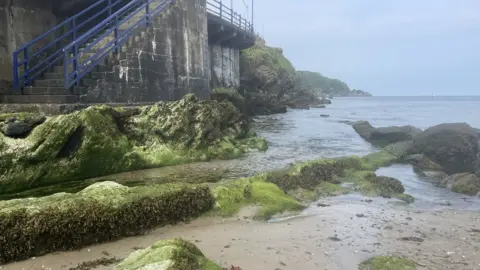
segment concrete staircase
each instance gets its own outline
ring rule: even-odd
[[[80,102],[80,96],[86,93],[89,87],[93,87],[97,85],[97,80],[106,76],[107,72],[112,71],[112,67],[111,63],[115,59],[113,51],[105,59],[96,66],[91,71],[81,78],[80,86],[74,86],[69,89],[65,88],[64,70],[63,61],[46,72],[33,81],[32,86],[27,86],[21,89],[15,89],[11,92],[0,96],[0,103],[13,103],[34,104],[38,103],[59,104],[63,104],[76,103]],[[88,51],[79,53],[79,61],[78,66],[85,63],[100,50],[113,50],[114,44],[107,45],[115,39],[113,33],[104,37],[100,37],[110,28],[96,35],[88,41],[85,45],[80,47],[78,51],[82,51],[90,45],[95,43]],[[119,27],[119,31],[124,31],[137,22],[145,15],[146,11],[140,11],[126,21]],[[145,30],[137,30],[142,28],[145,29],[147,25],[141,25],[128,39],[142,38],[146,32]],[[133,49],[128,47],[128,41],[121,48],[119,53],[124,54],[131,53]],[[149,9],[152,10],[161,3],[164,4],[161,0],[156,0],[150,4]],[[121,20],[127,18],[132,12],[122,15]],[[162,11],[157,17],[152,19],[160,19],[163,13]],[[72,72],[73,68],[70,66],[68,71]],[[48,54],[43,57],[48,57]]]

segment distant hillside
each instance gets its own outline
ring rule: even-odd
[[[347,84],[339,80],[326,77],[317,72],[303,71],[296,71],[297,81],[300,81],[303,86],[313,89],[313,91],[319,94],[330,96],[371,96],[371,94],[367,92],[361,90],[355,89],[350,89]]]

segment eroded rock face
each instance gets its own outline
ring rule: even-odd
[[[446,178],[441,182],[441,186],[450,189],[455,192],[462,193],[470,195],[474,195],[480,192],[480,178],[473,174],[467,173],[461,173],[455,174],[450,176]]]
[[[221,270],[222,268],[206,258],[200,250],[195,245],[180,238],[175,238],[177,239],[162,240],[145,249],[139,250],[131,254],[123,261],[114,268],[116,270],[146,270],[150,269],[167,270],[188,269],[209,270]]]
[[[478,143],[479,137],[477,132],[467,124],[463,123],[448,123],[431,127],[424,131],[414,138],[411,153],[419,153],[423,154],[432,161],[440,165],[447,174],[462,173],[464,172],[475,173],[475,167],[477,156],[479,152],[479,147]]]

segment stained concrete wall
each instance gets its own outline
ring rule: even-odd
[[[0,93],[3,86],[8,85],[13,76],[12,65],[12,55],[15,50],[22,45],[32,40],[47,31],[57,23],[57,19],[52,10],[53,3],[52,0],[0,0]],[[46,39],[44,42],[48,42]]]
[[[228,46],[223,46],[220,44],[210,44],[210,55],[211,77],[211,84],[213,88],[221,87],[230,88],[238,88],[240,85],[240,50],[236,48],[232,48]]]
[[[116,59],[111,59],[112,63],[108,65],[111,69],[102,71],[103,77],[89,88],[87,93],[81,97],[81,101],[90,103],[97,102],[109,102],[138,103],[162,100],[174,100],[179,99],[187,93],[193,93],[204,100],[210,97],[208,46],[208,34],[206,10],[206,0],[177,0],[175,4],[167,8],[162,15],[153,21],[148,28],[143,29],[130,39]]]

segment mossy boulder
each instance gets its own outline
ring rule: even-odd
[[[427,129],[413,139],[412,154],[423,154],[432,161],[440,165],[443,171],[448,174],[463,173],[475,173],[475,167],[477,156],[479,152],[479,136],[478,132],[466,123],[447,123],[434,126]]]
[[[39,187],[126,171],[213,159],[228,159],[240,157],[252,147],[263,150],[267,148],[265,140],[258,138],[250,131],[248,122],[230,102],[201,101],[192,95],[186,95],[183,99],[173,102],[161,102],[154,105],[137,108],[113,108],[107,105],[93,106],[73,113],[48,118],[44,123],[40,124],[25,138],[11,138],[0,133],[0,193],[9,193]]]
[[[265,181],[265,174],[261,174],[249,178],[245,178],[227,181],[218,184],[212,188],[213,197],[215,198],[215,211],[223,216],[230,216],[236,213],[243,207],[249,205],[254,205],[258,207],[255,218],[260,219],[267,219],[276,214],[288,211],[295,211],[302,210],[305,206],[289,196],[276,185]]]
[[[0,201],[0,263],[41,255],[49,252],[79,248],[84,246],[113,240],[125,236],[140,234],[155,227],[188,220],[208,211],[213,207],[214,201],[209,188],[203,185],[171,184],[148,186],[142,186],[129,188],[113,182],[101,182],[92,185],[77,193],[60,193],[45,197]]]
[[[205,257],[201,251],[193,244],[180,238],[174,239],[162,240],[145,249],[138,250],[131,254],[124,260],[121,263],[114,267],[114,270],[146,270],[150,269],[167,270],[184,270],[188,269],[203,270],[222,270],[221,267]]]
[[[455,174],[448,177],[443,180],[439,186],[450,189],[455,192],[461,193],[469,195],[476,195],[480,190],[480,178],[473,174],[467,173],[458,173],[460,174]]]
[[[359,265],[359,270],[417,270],[416,263],[408,259],[399,257],[391,256],[377,256],[367,260],[363,262]]]

